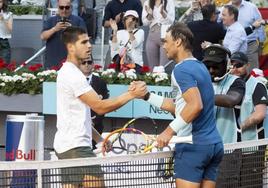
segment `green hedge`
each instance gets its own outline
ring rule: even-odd
[[[42,15],[43,11],[43,7],[42,6],[38,6],[28,5],[29,6],[23,5],[9,5],[9,11],[10,11],[15,15],[25,15],[29,14]]]

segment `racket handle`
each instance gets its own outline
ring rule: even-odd
[[[153,142],[150,146],[146,147],[143,151],[143,153],[146,153],[154,148],[157,144],[156,140],[155,142]]]

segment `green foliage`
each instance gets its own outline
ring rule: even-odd
[[[43,7],[41,6],[25,5],[9,5],[8,9],[15,15],[27,15],[29,14],[42,15],[43,11]]]
[[[178,20],[179,20],[180,17],[186,12],[189,7],[176,7],[175,12],[175,19]]]

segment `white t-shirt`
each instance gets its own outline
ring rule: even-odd
[[[55,135],[54,142],[54,147],[57,153],[61,153],[69,150],[73,148],[84,146],[92,146],[92,136],[91,119],[90,108],[84,103],[79,99],[79,96],[93,89],[88,83],[85,76],[82,73],[77,66],[70,62],[66,62],[58,72],[57,81],[57,131]]]
[[[3,14],[4,20],[1,20],[0,21],[0,38],[9,39],[11,38],[11,33],[8,29],[5,23],[4,22],[4,21],[6,22],[8,20],[13,19],[13,16],[11,12],[4,12]]]

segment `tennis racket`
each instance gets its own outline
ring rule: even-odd
[[[111,143],[112,149],[113,152],[119,154],[121,150],[121,153],[126,150],[127,154],[143,153],[146,153],[150,151],[155,147],[157,146],[156,138],[155,136],[151,136],[146,134],[140,130],[133,128],[122,128],[115,130],[108,135],[104,140],[102,145],[103,149],[109,141]],[[192,143],[192,136],[180,137],[174,136],[170,141],[170,143]],[[104,157],[105,155],[105,151],[106,150],[102,149],[102,153]]]

